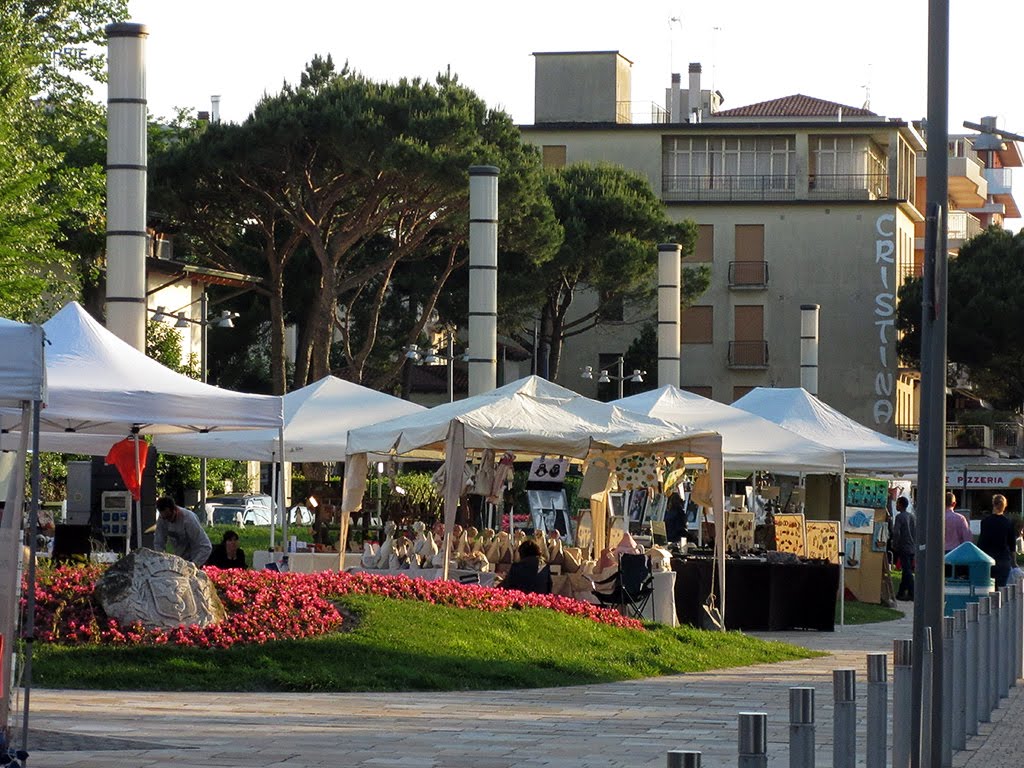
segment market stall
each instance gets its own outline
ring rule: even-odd
[[[435,459],[445,461],[444,524],[444,569],[448,567],[457,504],[465,486],[462,468],[470,454],[513,452],[517,460],[546,456],[561,457],[585,464],[585,473],[598,461],[607,464],[628,455],[660,455],[700,458],[706,462],[711,505],[718,514],[724,509],[724,496],[721,435],[709,430],[696,430],[595,401],[537,377],[527,377],[482,395],[349,432],[343,510],[343,537],[351,514],[361,507],[367,480],[367,454],[384,454],[394,457]],[[594,551],[602,550],[608,534],[604,527],[608,486],[604,482],[590,494]],[[724,549],[719,555],[721,606],[725,601]]]
[[[0,407],[12,409],[24,423],[33,423],[33,429],[24,431],[9,453],[0,453],[0,487],[7,489],[0,497],[4,504],[0,526],[0,649],[0,721],[3,725],[5,745],[11,700],[13,651],[19,599],[20,555],[23,541],[21,511],[24,505],[25,472],[26,458],[31,445],[34,456],[38,454],[38,415],[47,396],[43,330],[40,326],[23,324],[0,318],[0,397]],[[31,509],[35,514],[39,505],[38,461],[33,461],[33,475]],[[29,562],[29,582],[34,584],[34,562]],[[35,518],[33,514],[29,522],[33,535]],[[30,593],[29,602],[30,607],[35,593]],[[24,723],[27,727],[27,704]]]
[[[801,388],[756,388],[735,402],[734,406],[758,415],[806,438],[828,444],[841,450],[844,456],[843,485],[839,492],[841,550],[844,554],[844,565],[841,574],[841,588],[845,592],[847,577],[859,599],[877,603],[883,593],[883,580],[888,575],[884,543],[879,541],[885,521],[889,482],[884,478],[918,472],[918,445],[884,435],[849,418]]]

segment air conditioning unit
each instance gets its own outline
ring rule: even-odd
[[[104,491],[101,496],[101,527],[104,536],[129,536],[129,520],[131,512],[132,500],[130,492],[126,491]]]

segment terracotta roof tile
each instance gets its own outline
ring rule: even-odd
[[[866,109],[841,104],[800,94],[793,95],[714,113],[716,117],[825,117],[836,116],[841,108],[843,116],[878,116]]]

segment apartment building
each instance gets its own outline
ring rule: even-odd
[[[700,232],[695,252],[684,261],[711,266],[711,288],[683,314],[680,381],[686,389],[729,403],[756,386],[798,386],[800,382],[800,305],[819,304],[819,395],[828,403],[862,423],[889,434],[913,419],[913,379],[901,375],[896,353],[895,309],[899,285],[914,271],[917,228],[923,221],[918,174],[926,142],[911,122],[800,94],[725,110],[722,94],[701,87],[701,65],[691,63],[686,84],[674,75],[663,105],[643,105],[631,99],[630,61],[616,51],[536,54],[535,124],[520,126],[525,139],[540,147],[547,165],[608,161],[645,174],[673,219],[696,221]],[[607,367],[626,349],[656,310],[652,309],[600,327],[565,344],[560,383],[594,396],[595,382],[579,379],[584,366]],[[977,190],[963,205],[977,209],[987,197]],[[581,296],[578,311],[588,310],[587,296]]]

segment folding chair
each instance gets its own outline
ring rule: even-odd
[[[653,592],[653,578],[647,556],[640,554],[620,554],[619,559],[619,567],[616,573],[604,580],[595,583],[594,585],[614,583],[614,590],[607,594],[596,591],[592,592],[602,606],[614,606],[638,619],[644,619],[643,613]]]

